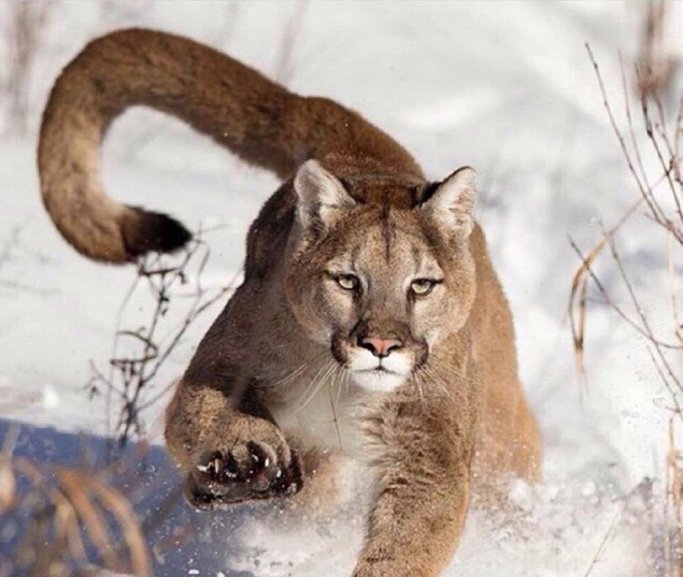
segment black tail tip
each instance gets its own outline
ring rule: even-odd
[[[130,206],[132,212],[123,220],[122,231],[127,252],[133,258],[143,255],[149,252],[156,252],[171,253],[181,248],[192,238],[192,234],[178,221],[167,215]]]

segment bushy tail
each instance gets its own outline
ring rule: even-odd
[[[270,169],[283,178],[290,176],[299,164],[309,158],[321,158],[330,153],[367,156],[408,169],[419,170],[405,150],[388,136],[356,114],[327,99],[301,97],[289,92],[252,69],[223,54],[185,38],[153,31],[135,29],[116,32],[93,41],[65,68],[52,90],[42,121],[38,158],[43,202],[61,234],[79,251],[92,259],[110,262],[127,262],[148,251],[171,251],[183,245],[191,236],[180,223],[165,215],[118,203],[106,195],[99,174],[101,143],[108,126],[115,117],[131,105],[145,105],[177,116],[249,162]]]

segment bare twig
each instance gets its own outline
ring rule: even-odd
[[[658,180],[648,177],[640,150],[641,139],[636,138],[623,63],[620,59],[626,118],[630,137],[630,149],[622,135],[611,107],[599,68],[591,49],[587,46],[589,58],[594,68],[607,115],[640,196],[640,200],[628,209],[611,230],[602,229],[602,238],[584,256],[574,242],[570,241],[582,262],[573,278],[570,296],[570,312],[578,372],[585,376],[585,324],[589,300],[588,282],[596,287],[604,303],[641,336],[645,338],[649,357],[671,401],[665,409],[671,412],[668,435],[669,447],[666,459],[666,497],[664,504],[665,527],[663,548],[664,574],[668,577],[683,577],[683,525],[682,472],[683,460],[675,442],[675,430],[683,427],[683,376],[680,363],[683,340],[683,328],[679,311],[678,277],[682,274],[675,256],[683,247],[683,188],[681,180],[680,155],[683,126],[683,96],[679,101],[673,133],[667,121],[668,116],[649,69],[646,76],[636,69],[640,94],[640,106],[647,145],[652,149],[661,171]],[[654,224],[654,230],[665,230],[665,236],[659,250],[665,253],[667,283],[661,283],[666,292],[662,297],[670,302],[670,308],[673,330],[662,337],[663,329],[650,318],[650,314],[638,296],[625,263],[617,247],[616,236],[632,218],[641,202],[647,206],[646,222]],[[593,268],[604,246],[609,246],[609,261],[616,270],[618,282],[625,290],[626,306],[609,293]],[[655,190],[665,181],[671,202],[667,204]],[[587,574],[592,570],[609,536],[609,530]],[[647,10],[663,9],[662,3],[652,3]],[[656,114],[652,113],[650,103],[654,103]],[[656,25],[662,27],[661,18]]]
[[[595,554],[592,559],[587,571],[584,573],[584,577],[589,577],[592,573],[594,568],[598,562],[608,543],[608,542],[612,535],[616,526],[618,520],[622,511],[622,507],[617,507],[609,526]]]
[[[231,292],[240,275],[241,270],[226,284],[211,291],[202,285],[202,276],[210,256],[210,250],[201,238],[201,231],[181,256],[180,260],[154,255],[144,258],[139,264],[136,278],[127,294],[119,311],[112,355],[109,361],[109,374],[106,375],[93,364],[93,376],[87,385],[90,394],[97,394],[103,385],[106,389],[108,404],[116,398],[121,406],[114,428],[118,434],[120,444],[124,445],[131,434],[142,435],[144,427],[141,413],[162,399],[174,383],[153,392],[153,384],[159,373],[188,330],[202,314]],[[149,321],[140,326],[136,315],[137,328],[123,328],[123,315],[130,304],[134,294],[143,288],[149,289],[152,297],[153,307]],[[186,293],[191,277],[193,286],[190,295],[192,301],[186,309],[180,324],[165,331],[163,322],[174,302],[181,297],[180,290]],[[119,350],[123,339],[127,344],[126,353]]]

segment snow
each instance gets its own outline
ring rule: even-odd
[[[457,555],[446,575],[565,577],[580,575],[633,577],[654,573],[645,510],[651,507],[641,481],[652,476],[661,492],[667,431],[667,399],[642,340],[606,309],[598,308],[590,315],[587,348],[588,381],[584,386],[576,377],[566,310],[571,276],[578,263],[567,236],[588,249],[600,237],[600,221],[609,227],[637,197],[606,117],[584,43],[591,43],[611,95],[622,110],[618,51],[630,62],[636,49],[638,9],[629,2],[377,3],[312,3],[306,7],[292,51],[290,87],[297,92],[329,96],[357,110],[401,141],[420,161],[431,178],[442,178],[464,163],[476,167],[482,184],[478,213],[515,317],[522,378],[544,435],[544,481],[538,488],[514,484],[510,496],[528,516],[515,526],[473,510]],[[101,459],[110,433],[104,394],[88,400],[89,360],[102,368],[110,357],[119,308],[134,279],[134,270],[94,264],[76,255],[58,235],[41,206],[35,164],[35,128],[50,85],[63,65],[93,36],[125,25],[148,26],[188,35],[221,49],[273,76],[283,36],[298,6],[294,3],[122,2],[62,2],[53,13],[31,87],[32,132],[29,137],[0,136],[0,247],[13,238],[8,259],[0,261],[0,428],[3,438],[14,421],[21,424],[17,451],[41,460],[77,463],[82,434]],[[172,212],[194,230],[201,224],[212,249],[203,284],[216,288],[239,272],[247,227],[277,183],[271,175],[245,165],[177,121],[146,110],[133,110],[116,122],[105,145],[104,174],[109,192],[118,199]],[[198,532],[190,542],[163,552],[155,548],[158,575],[349,575],[362,534],[359,512],[344,506],[327,520],[295,525],[273,521],[274,511],[244,510],[217,515],[192,512],[176,494],[171,516],[153,532],[153,544],[190,519]],[[651,254],[661,254],[662,238],[653,238],[641,216],[618,242],[640,295],[656,319],[665,318],[664,303],[658,306],[663,266]],[[166,495],[172,500],[178,480],[162,449],[154,446],[147,465],[136,468],[142,480],[131,496],[142,517],[152,514]],[[185,367],[199,339],[221,307],[217,305],[195,323],[156,380],[156,391],[172,383]],[[163,400],[145,414],[151,440],[161,441]],[[128,327],[148,314],[150,305],[142,294],[126,312]],[[674,22],[682,22],[683,10],[677,5]],[[173,308],[170,323],[180,319]]]

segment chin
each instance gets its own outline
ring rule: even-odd
[[[351,374],[352,381],[358,386],[370,392],[392,392],[406,382],[406,375],[379,369],[374,370],[356,371]]]

